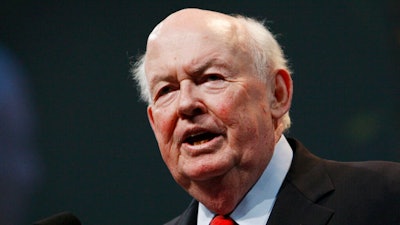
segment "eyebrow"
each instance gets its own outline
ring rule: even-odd
[[[152,90],[156,84],[157,84],[162,81],[169,82],[175,81],[176,80],[175,76],[171,76],[170,74],[158,74],[154,76],[153,76],[151,80],[148,81],[150,90]]]
[[[213,66],[227,70],[228,72],[232,72],[232,70],[227,62],[218,58],[214,57],[200,63],[193,63],[184,67],[184,71],[191,77],[204,73],[204,71]],[[167,82],[171,82],[176,81],[176,76],[172,76],[171,74],[164,74],[160,73],[153,76],[151,80],[149,80],[149,84],[150,90],[152,90],[156,84],[163,81]]]
[[[213,57],[204,62],[200,63],[196,65],[195,63],[191,65],[187,66],[187,67],[186,71],[190,74],[197,75],[203,73],[204,71],[212,66],[216,66],[216,67],[225,69],[229,71],[231,71],[230,67],[229,69],[229,64],[225,61],[218,58]]]

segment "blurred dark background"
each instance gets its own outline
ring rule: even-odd
[[[267,19],[269,26],[283,46],[294,73],[295,95],[291,113],[293,124],[288,136],[298,137],[312,152],[322,157],[344,161],[365,160],[381,160],[400,161],[399,79],[400,71],[400,2],[396,0],[374,1],[370,0],[304,1],[149,1],[142,3],[135,1],[49,1],[11,0],[0,3],[0,49],[4,54],[5,69],[0,70],[7,79],[0,79],[0,113],[0,128],[3,142],[9,140],[7,128],[10,121],[15,121],[21,132],[15,132],[17,143],[26,143],[15,150],[6,149],[7,144],[0,143],[1,194],[0,215],[10,215],[3,221],[13,221],[12,224],[26,224],[65,210],[71,211],[79,217],[84,225],[129,224],[161,224],[181,212],[190,201],[189,196],[174,182],[159,155],[157,146],[146,117],[146,105],[139,101],[135,85],[129,75],[130,63],[138,54],[144,52],[147,36],[155,25],[169,14],[184,7],[198,7],[229,13],[240,13],[260,19]],[[18,101],[25,107],[9,106]],[[12,74],[7,67],[14,67]]]

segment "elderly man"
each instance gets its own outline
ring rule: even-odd
[[[243,16],[231,16],[215,12],[197,9],[184,9],[172,14],[155,27],[149,36],[146,53],[135,65],[134,76],[141,88],[142,97],[148,102],[148,117],[157,140],[162,157],[176,182],[195,198],[185,212],[167,224],[238,224],[242,225],[269,224],[400,224],[400,164],[385,162],[343,163],[324,160],[313,155],[294,139],[286,139],[283,133],[290,125],[289,112],[293,92],[291,76],[281,49],[271,33],[259,22]]]

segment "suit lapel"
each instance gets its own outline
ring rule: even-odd
[[[194,200],[190,203],[190,205],[189,206],[179,218],[175,221],[171,223],[166,224],[169,225],[167,224],[183,225],[196,225],[197,223],[198,202],[199,201]]]
[[[273,209],[269,219],[267,225],[283,225],[287,224],[294,225],[325,225],[330,219],[334,212],[331,210],[318,205],[314,203],[301,194],[297,188],[290,183],[286,183],[286,184],[281,191]]]
[[[278,194],[277,199],[267,224],[269,225],[296,224],[322,225],[327,224],[335,211],[317,204],[335,190],[330,179],[324,168],[323,161],[309,152],[298,142],[292,139],[288,139],[289,142],[294,152],[294,156],[292,165]]]

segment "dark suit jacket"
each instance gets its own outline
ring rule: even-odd
[[[321,159],[312,154],[298,141],[290,138],[288,140],[294,152],[293,162],[279,192],[267,225],[326,225],[400,225],[400,164],[388,162],[339,162]],[[169,222],[165,225],[197,225],[197,212],[198,202],[194,200],[180,216]]]

